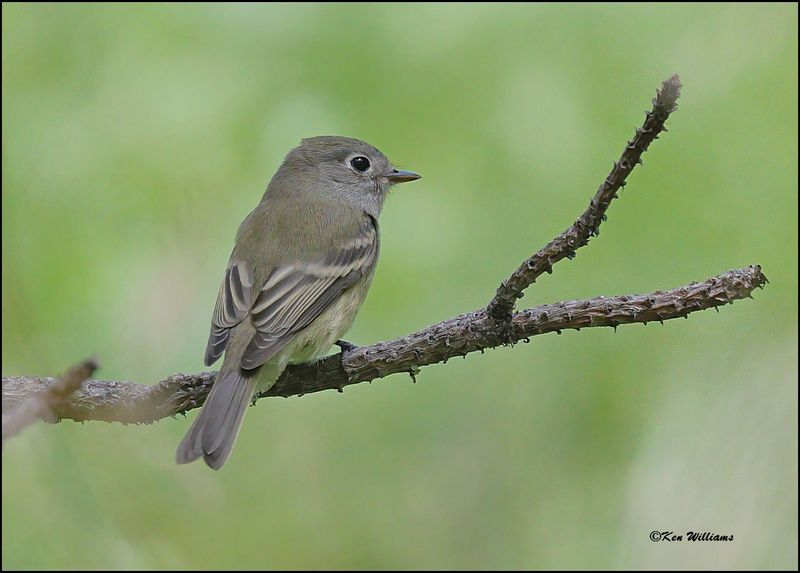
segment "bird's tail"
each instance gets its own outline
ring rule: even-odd
[[[244,377],[238,368],[220,371],[202,409],[176,451],[176,463],[181,464],[189,463],[202,455],[206,464],[213,469],[220,469],[229,457],[241,427],[244,415],[255,391],[256,383],[254,378]]]

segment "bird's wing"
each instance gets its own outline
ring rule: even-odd
[[[326,254],[314,260],[276,266],[269,273],[250,310],[251,319],[256,331],[245,350],[241,359],[241,369],[250,370],[259,367],[285,347],[293,335],[307,326],[325,311],[347,289],[363,277],[371,273],[377,260],[378,244],[377,230],[372,218],[367,218],[354,236]]]
[[[211,328],[204,361],[206,366],[212,365],[223,353],[227,345],[231,329],[242,321],[248,314],[252,305],[253,282],[251,273],[247,263],[240,261],[236,262],[232,260],[227,269],[219,291],[213,315]]]

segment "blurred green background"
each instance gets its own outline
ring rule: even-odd
[[[141,427],[73,422],[32,427],[4,447],[2,468],[3,568],[797,568],[797,7],[793,5],[249,5],[50,6],[2,5],[2,374],[52,375],[90,354],[102,359],[101,378],[153,383],[174,372],[200,372],[213,303],[238,224],[255,204],[285,153],[305,136],[336,133],[365,139],[425,179],[394,191],[382,218],[382,259],[369,297],[347,339],[362,344],[392,338],[486,304],[503,277],[578,216],[630,137],[662,80],[678,71],[685,85],[679,108],[614,207],[600,237],[530,289],[522,304],[668,288],[757,262],[772,282],[754,300],[666,324],[568,332],[426,368],[415,386],[405,375],[303,398],[263,400],[250,411],[232,459],[221,473],[173,463],[173,452],[191,420],[182,418]],[[734,543],[651,543],[653,529],[734,534]]]

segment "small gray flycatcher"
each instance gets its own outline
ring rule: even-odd
[[[209,468],[220,469],[229,457],[241,427],[244,414],[255,393],[266,391],[275,383],[289,363],[305,362],[320,357],[349,329],[366,296],[376,266],[379,250],[378,218],[391,185],[421,178],[414,172],[397,170],[378,149],[360,140],[336,136],[321,136],[301,140],[301,145],[289,152],[268,186],[258,206],[243,220],[218,294],[205,355],[206,367],[214,363],[224,352],[225,358],[204,406],[176,451],[176,463],[188,463],[202,456]]]

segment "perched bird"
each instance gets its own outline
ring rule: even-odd
[[[176,463],[188,463],[202,456],[209,468],[220,469],[229,457],[253,394],[271,388],[289,363],[304,362],[320,357],[349,329],[366,296],[376,266],[379,250],[378,218],[388,192],[394,184],[419,179],[421,175],[396,169],[378,149],[360,140],[336,136],[321,136],[301,140],[301,144],[289,152],[268,186],[260,202],[241,224],[216,302],[205,357],[207,367],[225,354],[223,363],[204,405],[176,452]]]

